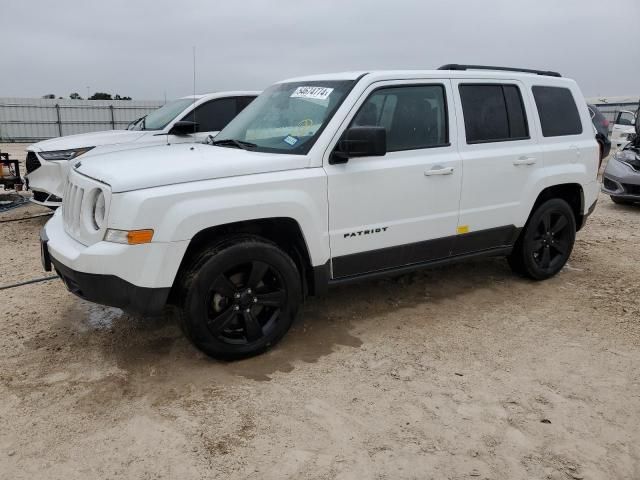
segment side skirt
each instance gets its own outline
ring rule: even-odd
[[[420,269],[445,265],[479,257],[496,256],[504,256],[509,254],[523,229],[510,225],[447,237],[352,254],[334,258],[322,265],[313,267],[313,295],[320,295],[326,292],[329,286],[373,278],[405,273]]]
[[[512,250],[513,246],[503,246],[489,249],[477,252],[462,254],[435,260],[428,261],[366,273],[348,276],[329,280],[328,286],[334,286],[364,280],[372,279],[392,275],[402,274],[417,270],[452,264],[475,258],[497,256],[505,256],[510,254]]]

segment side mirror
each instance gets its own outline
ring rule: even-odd
[[[182,136],[194,133],[197,131],[198,123],[190,121],[177,121],[171,128],[168,133],[172,135]]]
[[[386,137],[386,130],[384,127],[372,126],[355,126],[347,129],[338,143],[329,160],[329,164],[335,164],[346,163],[349,158],[360,157],[379,156],[383,156],[387,154]]]

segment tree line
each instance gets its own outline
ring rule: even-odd
[[[122,96],[118,94],[113,95],[113,97],[110,93],[102,92],[96,92],[91,96],[86,99],[89,100],[132,100],[132,97],[128,96]],[[69,95],[69,99],[83,100],[83,97],[79,93],[75,92]],[[54,94],[47,94],[42,96],[43,99],[55,99],[57,98],[62,99],[65,97],[58,97]]]

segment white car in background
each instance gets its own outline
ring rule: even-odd
[[[61,205],[65,179],[68,173],[70,161],[84,155],[93,150],[92,154],[124,149],[168,143],[203,142],[209,135],[215,135],[222,129],[260,93],[255,91],[233,91],[183,97],[173,101],[131,123],[126,130],[113,130],[80,134],[49,139],[30,145],[27,149],[26,168],[27,172],[26,179],[28,188],[33,191],[32,202],[54,208]]]
[[[611,142],[614,147],[618,148],[626,144],[631,140],[631,136],[635,134],[635,113],[627,110],[622,110],[617,115],[612,129],[611,138]]]

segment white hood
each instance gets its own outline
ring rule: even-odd
[[[114,193],[136,190],[167,185],[220,178],[303,168],[309,165],[306,156],[254,152],[231,148],[192,143],[182,144],[162,145],[93,155],[71,162],[76,170],[80,173],[109,185]]]
[[[157,132],[141,131],[117,130],[111,130],[109,131],[93,132],[54,138],[42,141],[29,146],[26,150],[32,150],[37,152],[46,151],[55,151],[94,146],[120,144],[134,142],[140,138],[150,133],[155,133]]]

